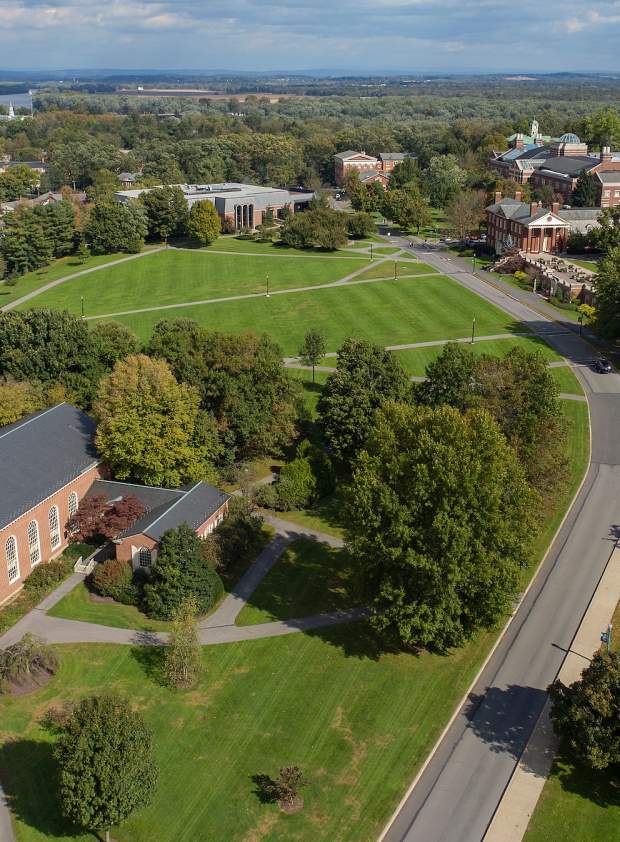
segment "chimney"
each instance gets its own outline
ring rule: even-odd
[[[515,193],[515,197],[514,197],[516,201],[521,201],[522,197],[522,191],[520,190],[516,190]]]
[[[559,213],[560,208],[560,204],[557,200],[552,203],[551,209],[552,213],[557,214]]]
[[[530,216],[533,216],[538,212],[539,208],[539,203],[533,200],[530,204]]]
[[[500,202],[502,198],[502,194],[501,191],[496,191],[495,194],[495,204],[496,204]]]
[[[600,162],[607,162],[612,161],[611,147],[607,146],[603,146],[600,155]]]

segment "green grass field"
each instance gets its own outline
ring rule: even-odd
[[[124,254],[105,255],[91,256],[82,263],[78,262],[75,256],[70,256],[58,259],[48,266],[20,276],[16,285],[10,286],[5,283],[0,283],[0,308],[25,295],[38,289],[48,283],[66,276],[70,276],[85,270],[105,265],[128,256]]]
[[[169,250],[69,281],[38,296],[21,307],[47,307],[66,310],[77,315],[81,314],[82,298],[86,317],[140,308],[254,293],[266,292],[268,276],[270,291],[332,282],[367,266],[366,260],[346,257],[325,259],[305,256],[257,257],[250,255],[211,254],[205,251],[185,251]]]
[[[549,369],[561,392],[569,394],[583,395],[584,393],[582,386],[569,366]]]
[[[539,350],[548,361],[560,360],[560,356],[543,340],[532,336],[491,340],[478,340],[472,345],[468,342],[463,346],[477,355],[486,354],[503,357],[510,353],[514,347],[518,347],[528,350]],[[426,367],[441,354],[444,346],[431,346],[422,348],[409,349],[392,352],[411,375],[425,376]],[[463,336],[467,335],[466,329]]]
[[[131,818],[111,835],[120,842],[234,842],[306,840],[332,842],[373,842],[477,670],[491,643],[491,635],[481,636],[449,658],[426,654],[382,653],[360,623],[319,632],[208,647],[203,650],[204,673],[196,690],[171,691],[159,684],[161,650],[147,647],[88,645],[59,647],[61,670],[47,686],[28,696],[0,699],[0,765],[3,787],[16,815],[16,832],[19,842],[95,842],[95,837],[70,829],[59,814],[54,795],[55,766],[51,751],[51,737],[40,724],[47,709],[88,693],[113,690],[128,696],[153,730],[160,775],[154,804]],[[303,791],[305,809],[290,817],[258,799],[252,775],[277,773],[279,766],[300,763],[311,784]]]
[[[48,612],[50,616],[99,624],[116,628],[122,628],[135,629],[141,631],[165,631],[170,629],[170,622],[151,620],[134,606],[110,602],[93,601],[90,591],[84,583],[80,583],[61,600]]]
[[[211,329],[233,332],[251,331],[268,333],[279,343],[285,355],[296,355],[306,330],[312,327],[320,328],[325,335],[328,351],[336,351],[347,337],[354,336],[367,339],[382,345],[437,339],[462,337],[470,329],[472,313],[476,315],[478,330],[483,334],[523,331],[523,325],[511,320],[509,316],[446,277],[436,275],[409,280],[382,281],[264,297],[240,301],[189,306],[114,318],[147,340],[155,324],[162,319],[191,318]]]
[[[393,278],[395,263],[397,267],[396,272],[397,278],[425,274],[437,273],[436,269],[424,263],[414,260],[403,261],[386,260],[371,265],[368,269],[360,274],[356,279],[389,278]]]
[[[320,613],[348,608],[356,604],[353,566],[346,552],[309,539],[299,539],[289,546],[249,599],[237,618],[237,625],[254,625],[273,621],[305,617]]]
[[[234,236],[223,236],[201,251],[206,252],[234,252],[248,254],[286,255],[300,257],[311,255],[311,256],[330,257],[346,256],[347,252],[343,250],[328,251],[320,249],[295,249],[278,242],[263,242],[238,238]]]

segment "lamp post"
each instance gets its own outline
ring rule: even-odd
[[[81,299],[81,317],[83,320],[84,316],[84,297],[82,294]]]
[[[267,273],[266,278],[266,297],[270,297],[269,288],[269,273]]]
[[[373,257],[373,244],[371,241],[370,246],[370,259],[372,263]]]
[[[472,322],[472,331],[471,344],[474,344],[475,340],[475,334],[476,318],[474,314]]]
[[[397,280],[397,262],[395,259],[394,264],[394,280]]]

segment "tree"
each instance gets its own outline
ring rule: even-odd
[[[70,202],[63,199],[62,201],[38,207],[34,211],[40,221],[44,235],[52,250],[55,257],[59,257],[70,254],[74,249],[77,231],[76,226],[76,216],[73,206]]]
[[[620,114],[617,109],[611,106],[599,110],[594,114],[584,119],[581,134],[586,140],[590,146],[595,146],[599,148],[606,146],[613,148],[620,143]]]
[[[282,226],[280,234],[281,241],[294,248],[320,248],[333,251],[348,242],[347,214],[320,205],[310,210],[292,215]]]
[[[612,208],[607,208],[603,210],[598,220],[599,225],[590,231],[590,237],[593,245],[600,250],[604,252],[620,248],[620,205]]]
[[[436,208],[442,207],[456,194],[464,187],[467,175],[465,170],[460,167],[454,154],[433,156],[425,173],[425,181],[431,203]]]
[[[349,462],[364,443],[372,424],[375,411],[387,400],[404,400],[410,391],[408,376],[394,355],[377,346],[363,340],[346,339],[338,354],[336,371],[328,378],[318,405],[318,411],[326,442],[336,458],[345,463]]]
[[[391,174],[390,185],[393,188],[399,188],[417,182],[420,174],[418,164],[416,159],[411,157],[405,157],[402,161],[396,164]]]
[[[189,212],[185,197],[180,187],[162,187],[142,193],[141,199],[146,211],[149,237],[166,241],[173,236],[180,236],[186,233],[189,219]]]
[[[100,536],[102,524],[108,508],[107,496],[103,494],[94,494],[83,497],[79,504],[77,512],[69,520],[66,525],[70,538],[74,542],[88,542]]]
[[[21,197],[28,196],[34,193],[38,186],[40,178],[39,174],[25,165],[18,165],[10,168],[7,172],[0,175],[0,201],[5,202],[18,200]]]
[[[463,345],[458,343],[447,343],[443,348],[441,354],[426,367],[426,380],[414,386],[414,394],[417,402],[432,407],[438,407],[444,405],[450,405],[462,411],[473,407],[475,403],[473,393],[477,361],[473,353]]]
[[[6,692],[10,684],[22,682],[34,674],[44,672],[52,674],[57,671],[59,664],[58,658],[54,650],[45,644],[41,639],[27,632],[19,641],[5,648],[0,650],[0,693]]]
[[[268,207],[263,214],[261,224],[256,227],[261,240],[268,241],[272,241],[277,232],[277,228],[272,208]]]
[[[267,775],[258,775],[256,780],[267,799],[277,802],[282,809],[289,811],[293,808],[301,809],[303,805],[303,800],[300,795],[300,790],[309,784],[300,766],[281,767],[278,776],[274,779]]]
[[[152,566],[149,580],[144,587],[144,601],[147,614],[154,619],[171,619],[175,611],[189,598],[195,598],[198,614],[206,614],[214,607],[223,594],[223,585],[215,569],[205,561],[202,544],[194,530],[185,522],[176,529],[167,530],[162,537],[158,554]]]
[[[601,770],[620,763],[620,655],[597,652],[582,674],[580,679],[567,687],[558,678],[548,689],[552,705],[550,714],[555,732],[566,741],[578,760],[591,768]]]
[[[116,201],[105,201],[94,206],[84,231],[85,238],[93,254],[105,254],[119,252],[137,253],[141,251],[147,232],[146,214],[142,205],[136,202],[123,203]]]
[[[313,384],[315,381],[315,366],[319,364],[326,354],[326,342],[324,334],[315,329],[311,329],[306,334],[303,342],[299,350],[299,358],[303,365],[312,366],[312,370]]]
[[[123,822],[135,811],[149,805],[154,796],[158,775],[158,769],[153,750],[153,735],[138,712],[133,711],[130,702],[114,695],[84,697],[77,705],[63,727],[54,751],[59,767],[59,793],[62,811],[66,818],[78,826],[91,831],[104,832],[108,841],[110,828]]]
[[[118,479],[132,479],[145,484],[175,487],[207,476],[217,448],[213,438],[202,439],[204,429],[199,409],[199,396],[195,389],[176,381],[167,363],[138,354],[119,361],[109,375],[102,379],[93,409],[98,419],[96,442],[99,451]]]
[[[388,190],[385,194],[383,208],[385,215],[404,228],[415,228],[418,233],[420,228],[430,223],[431,218],[427,203],[422,196],[416,184],[408,184],[402,188]]]
[[[100,533],[105,539],[112,540],[143,516],[146,510],[142,502],[134,495],[128,494],[113,503],[106,509],[100,529]]]
[[[359,212],[349,216],[347,223],[348,231],[349,236],[355,239],[362,239],[373,234],[376,230],[375,222],[370,213],[364,212]]]
[[[465,191],[452,197],[445,208],[446,216],[450,229],[458,239],[465,240],[473,233],[477,232],[480,223],[484,218],[485,195],[483,191]]]
[[[53,255],[53,243],[47,239],[40,216],[32,209],[22,207],[5,217],[3,224],[3,233],[0,243],[0,252],[6,264],[6,272],[10,273],[23,274],[45,266],[51,262]]]
[[[533,506],[535,499],[515,455],[489,413],[477,410],[463,414],[448,406],[432,409],[388,402],[376,414],[364,448],[356,460],[345,512],[348,549],[357,561],[365,594],[374,610],[371,622],[380,632],[406,646],[428,646],[440,651],[463,644],[477,629],[492,627],[510,608],[518,588],[520,567],[528,561],[534,525]]]
[[[80,238],[80,241],[76,249],[75,256],[78,262],[82,264],[86,262],[91,255],[90,250],[88,246],[84,240]]]
[[[42,398],[41,390],[28,383],[20,382],[0,382],[0,428],[21,419],[25,416],[38,411],[44,407],[45,403]]]
[[[599,261],[597,274],[594,280],[594,284],[597,300],[597,308],[595,326],[596,331],[603,337],[612,340],[620,339],[620,245],[610,249],[607,255]]]
[[[180,688],[187,688],[195,685],[200,669],[200,649],[196,629],[196,621],[198,613],[198,605],[195,598],[190,597],[174,610],[171,634],[165,650],[164,669],[168,684],[173,687]]]
[[[206,246],[215,241],[219,236],[221,229],[221,224],[219,216],[213,204],[207,200],[203,200],[195,203],[190,209],[187,230],[189,237],[199,242],[201,245]]]
[[[90,577],[90,585],[95,592],[104,597],[109,597],[122,604],[129,605],[137,605],[139,598],[139,589],[134,579],[134,573],[130,562],[122,559],[110,558],[96,565]]]
[[[116,322],[98,322],[90,330],[97,359],[106,369],[112,369],[118,361],[139,352],[141,344],[136,335],[123,325]]]
[[[600,182],[594,174],[587,172],[583,172],[578,178],[574,189],[571,195],[571,204],[577,207],[596,207],[598,203]]]

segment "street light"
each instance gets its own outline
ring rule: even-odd
[[[84,297],[82,294],[81,299],[81,314],[82,320],[84,317]]]
[[[373,257],[373,244],[371,241],[370,246],[370,259],[372,263]]]
[[[394,280],[397,280],[397,262],[395,259],[394,264]]]
[[[472,331],[471,344],[474,344],[475,340],[475,334],[476,318],[474,314],[472,322]]]
[[[269,288],[269,273],[267,273],[266,278],[266,297],[270,297]]]

